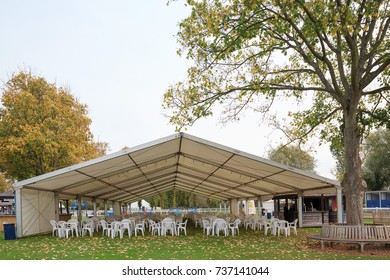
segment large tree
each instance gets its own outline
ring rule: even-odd
[[[237,119],[245,108],[252,108],[259,112],[266,112],[278,96],[293,97],[299,100],[312,100],[311,109],[291,112],[292,120],[286,130],[291,139],[303,139],[316,133],[321,139],[343,147],[344,165],[344,175],[342,183],[345,192],[348,224],[363,224],[363,198],[366,187],[362,178],[361,160],[359,156],[359,148],[365,132],[374,125],[383,125],[389,122],[390,57],[389,50],[390,1],[386,0],[293,0],[186,0],[193,12],[180,23],[177,38],[182,47],[179,51],[192,61],[193,66],[188,69],[188,79],[169,88],[165,94],[164,102],[172,121],[179,129],[193,124],[197,119],[210,116],[219,105],[223,107],[223,120]]]
[[[87,115],[87,106],[81,103],[66,89],[47,82],[43,77],[38,77],[27,71],[22,71],[13,75],[4,85],[2,95],[0,113],[0,171],[5,173],[7,178],[21,180],[42,174],[103,155],[107,148],[107,143],[93,142],[93,136],[90,130],[91,119]]]

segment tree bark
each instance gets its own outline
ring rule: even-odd
[[[352,110],[346,111],[345,109],[344,114],[344,147],[345,151],[344,156],[344,161],[345,171],[343,180],[341,184],[344,190],[346,205],[346,219],[348,224],[355,225],[359,225],[364,224],[363,211],[363,203],[364,193],[366,189],[366,185],[362,177],[362,172],[361,161],[359,153],[360,141],[360,133],[359,133],[356,115],[356,111]]]

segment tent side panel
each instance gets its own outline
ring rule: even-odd
[[[55,218],[55,204],[54,193],[27,189],[21,189],[21,202],[22,206],[21,208],[22,212],[21,216],[22,222],[22,236],[26,236],[51,232],[51,226],[49,221]]]
[[[55,194],[52,192],[40,192],[39,197],[40,202],[39,206],[39,210],[40,214],[39,217],[40,233],[46,232],[50,232],[52,231],[52,227],[50,223],[50,220],[54,220],[58,221],[58,219],[56,219],[56,210],[54,205],[59,205],[57,200],[57,204],[56,203]]]

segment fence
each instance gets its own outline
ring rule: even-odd
[[[228,206],[225,210],[225,208],[196,208],[184,209],[180,208],[160,209],[153,209],[149,208],[145,209],[146,214],[147,213],[169,214],[173,213],[174,214],[198,213],[230,213],[230,209]],[[132,208],[129,213],[143,213],[144,211],[143,211],[138,208]]]
[[[380,224],[390,224],[390,208],[364,208],[363,212],[364,216],[364,219],[366,223]]]

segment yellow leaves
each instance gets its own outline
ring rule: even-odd
[[[37,170],[48,172],[72,164],[77,163],[86,158],[96,157],[96,152],[89,127],[91,121],[87,115],[86,105],[78,103],[76,99],[68,92],[61,88],[57,89],[54,84],[50,84],[44,79],[22,71],[14,76],[8,82],[2,97],[3,107],[0,125],[0,146],[0,156],[7,159],[2,167],[10,176],[22,179],[37,175]],[[33,162],[39,162],[40,166],[34,166]]]

